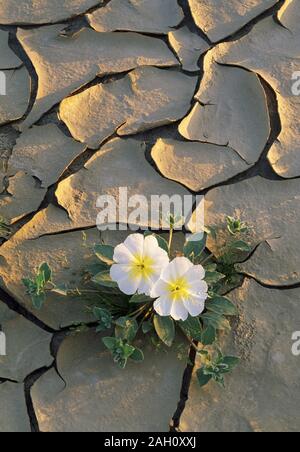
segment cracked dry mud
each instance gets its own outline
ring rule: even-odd
[[[0,243],[0,324],[7,337],[8,356],[0,358],[0,432],[167,431],[171,428],[186,432],[209,431],[299,431],[299,359],[291,354],[292,332],[300,330],[300,121],[300,96],[292,95],[293,74],[300,71],[300,0],[37,0],[2,0],[0,6],[0,71],[6,78],[6,95],[0,95],[0,213],[11,222],[13,234]],[[193,369],[177,359],[176,350],[154,354],[148,351],[144,365],[129,367],[123,372],[116,368],[92,328],[87,303],[52,295],[41,312],[34,310],[22,287],[21,278],[28,276],[44,260],[52,266],[58,283],[68,282],[77,284],[85,267],[94,262],[90,247],[101,238],[96,226],[96,199],[101,194],[116,195],[119,186],[128,186],[129,195],[178,194],[183,196],[191,192],[205,195],[206,224],[222,224],[226,215],[237,216],[249,223],[255,252],[239,268],[245,277],[243,285],[229,294],[239,307],[239,317],[233,326],[233,333],[224,346],[243,357],[241,365],[228,380],[225,392],[212,384],[200,392],[196,383],[197,360]],[[102,238],[114,245],[125,238],[123,233],[103,233]],[[86,323],[88,330],[76,335],[69,333],[73,324]]]

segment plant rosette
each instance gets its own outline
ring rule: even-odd
[[[114,248],[105,244],[95,244],[94,251],[98,263],[87,269],[88,278],[84,279],[87,289],[70,288],[66,285],[58,287],[53,281],[52,270],[46,262],[42,264],[33,278],[22,280],[36,309],[41,309],[47,298],[47,292],[53,292],[62,296],[68,295],[91,299],[94,295],[94,305],[92,309],[96,325],[96,331],[102,334],[106,331],[114,333],[102,338],[105,347],[111,352],[114,362],[123,369],[129,361],[142,362],[145,354],[137,344],[143,343],[142,337],[149,337],[151,344],[157,347],[175,347],[176,332],[183,334],[189,343],[185,353],[188,359],[190,346],[194,348],[202,363],[197,375],[201,388],[213,380],[224,387],[224,376],[232,371],[239,362],[239,358],[231,356],[224,356],[219,345],[219,333],[231,330],[229,318],[238,315],[236,306],[226,297],[222,295],[241,283],[242,277],[238,272],[236,264],[253,250],[243,238],[248,232],[247,224],[228,216],[226,228],[228,239],[218,258],[209,252],[206,245],[208,235],[217,242],[218,229],[208,227],[205,233],[189,235],[181,252],[172,253],[175,221],[170,221],[170,232],[169,241],[160,235],[148,231],[143,234],[137,233],[129,235],[125,241]],[[86,326],[81,324],[78,329]]]

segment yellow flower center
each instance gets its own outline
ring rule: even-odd
[[[151,277],[154,273],[153,265],[155,263],[153,259],[147,256],[140,256],[136,255],[132,264],[132,268],[131,269],[130,274],[133,279],[136,279],[141,276],[143,279],[147,279]]]
[[[178,299],[185,298],[188,296],[189,290],[189,284],[187,279],[183,277],[177,279],[170,283],[168,289],[173,300],[173,301],[177,301]]]

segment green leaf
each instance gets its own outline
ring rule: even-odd
[[[167,241],[162,237],[161,236],[154,233],[150,231],[145,231],[144,236],[146,237],[150,236],[154,236],[157,240],[160,248],[169,253],[169,246]]]
[[[93,313],[97,320],[98,320],[102,321],[104,317],[105,318],[111,318],[111,315],[109,311],[105,309],[98,307],[94,307],[93,312]]]
[[[41,293],[44,289],[46,283],[45,278],[45,276],[43,272],[39,272],[41,273],[38,273],[35,280],[36,282],[37,290],[37,294]]]
[[[116,343],[114,348],[112,351],[113,356],[114,360],[119,366],[120,368],[124,369],[130,356],[134,353],[135,348],[132,346],[128,344],[124,344],[122,340],[118,339],[116,339]]]
[[[153,330],[153,323],[149,320],[150,321],[143,322],[142,327],[142,331],[145,335],[146,334]]]
[[[114,362],[118,364],[119,368],[124,369],[125,369],[128,359],[127,357],[126,359],[119,357],[121,356],[115,356],[114,358]]]
[[[201,255],[201,254],[204,250],[206,246],[207,235],[202,233],[201,234],[197,233],[199,234],[194,234],[188,238],[187,242],[185,243],[184,250],[184,256],[188,258],[195,258]],[[201,235],[201,240],[197,240],[197,236]]]
[[[202,331],[202,326],[201,326],[199,318],[189,316],[189,318],[185,321],[179,321],[178,323],[180,327],[188,337],[192,339],[197,341],[201,341]]]
[[[150,296],[136,294],[130,299],[129,303],[132,304],[146,304],[154,301],[153,300],[153,299],[149,297]]]
[[[112,280],[110,276],[110,272],[108,270],[99,273],[95,276],[92,279],[92,281],[98,285],[105,287],[114,288],[118,288],[118,284]]]
[[[44,282],[45,284],[52,280],[52,271],[48,264],[47,263],[43,263],[39,268],[39,273],[43,275]]]
[[[113,337],[105,337],[101,339],[107,349],[112,350],[114,350],[115,347],[117,342],[117,339]]]
[[[204,267],[206,272],[211,273],[215,272],[217,269],[217,267],[218,265],[214,263],[210,263],[212,264],[205,265],[205,267]]]
[[[125,340],[128,342],[132,342],[135,338],[138,331],[138,323],[135,319],[131,319],[127,317],[121,317],[115,322],[116,324],[116,336]]]
[[[86,266],[86,272],[90,274],[92,276],[94,276],[104,271],[107,271],[107,266],[105,263],[101,262],[97,262]]]
[[[206,386],[211,380],[212,378],[212,375],[206,375],[203,368],[202,368],[197,371],[197,378],[201,388],[202,387]]]
[[[246,233],[248,231],[248,227],[246,223],[243,223],[240,219],[236,219],[232,217],[228,216],[227,219],[227,228],[230,234],[234,236],[234,235],[242,233]]]
[[[202,344],[208,346],[208,345],[212,345],[215,342],[216,338],[216,330],[212,325],[208,325],[207,328],[205,328],[202,334],[201,341]]]
[[[206,306],[207,310],[212,311],[218,314],[226,316],[234,316],[238,315],[238,312],[236,307],[231,301],[226,298],[222,297],[216,297],[206,303]]]
[[[114,261],[113,262],[114,249],[112,246],[106,245],[96,245],[94,248],[95,253],[96,255],[101,261],[110,266],[113,265]]]
[[[213,312],[208,312],[202,315],[201,314],[201,318],[204,322],[206,327],[211,326],[217,330],[221,330],[222,331],[227,330],[231,330],[230,324],[227,319],[223,316]]]
[[[110,328],[111,328],[113,320],[111,313],[106,309],[96,307],[93,309],[93,313],[96,318],[99,322],[99,324],[96,330],[97,332],[101,332]]]
[[[224,365],[228,366],[228,370],[221,372],[223,373],[227,373],[232,371],[240,362],[240,358],[231,356],[227,356],[222,359],[222,364],[226,364]]]
[[[212,272],[207,271],[205,275],[205,280],[208,284],[213,285],[217,283],[221,280],[225,278],[225,275],[220,273],[216,271]]]
[[[244,241],[240,240],[232,243],[230,245],[231,250],[235,250],[243,252],[250,252],[252,251],[252,247],[247,243]]]
[[[213,379],[223,388],[225,388],[225,383],[224,378],[222,374],[215,374],[214,376],[213,374]]]
[[[175,338],[175,328],[174,321],[169,317],[162,317],[158,315],[154,315],[154,326],[157,334],[160,339],[163,343],[169,347],[171,347]]]
[[[137,348],[135,348],[134,352],[130,355],[130,359],[136,362],[140,362],[144,361],[144,355],[143,351]]]
[[[39,310],[41,309],[46,300],[46,294],[43,292],[39,294],[32,294],[32,296],[31,296],[34,308],[38,309]]]
[[[123,355],[124,359],[127,359],[132,356],[135,350],[135,347],[132,346],[128,344],[124,344],[126,345],[123,345]]]
[[[66,284],[60,284],[62,285],[57,285],[50,291],[62,296],[67,296],[69,291],[69,290]]]
[[[27,289],[27,293],[30,294],[36,293],[37,289],[37,286],[35,282],[30,279],[24,278],[22,280],[23,284],[26,288]]]
[[[104,344],[111,352],[113,356],[114,360],[119,366],[121,369],[125,368],[128,358],[134,353],[135,349],[136,348],[128,344],[124,343],[122,339],[113,337],[107,337],[102,339],[102,340]]]

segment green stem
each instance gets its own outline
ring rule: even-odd
[[[183,329],[181,329],[183,333],[186,337],[191,346],[195,349],[197,353],[201,352],[203,349],[204,347],[201,343],[202,347],[202,348],[197,347],[197,346],[193,340],[189,337]]]
[[[98,290],[84,290],[78,289],[74,289],[69,291],[72,293],[77,293],[77,294],[79,293],[81,294],[88,293],[86,294],[91,293],[95,293],[100,294],[102,293]]]
[[[215,257],[213,253],[212,252],[209,256],[204,259],[201,263],[202,266],[211,259]]]
[[[169,249],[169,253],[171,256],[171,250],[173,239],[174,232],[174,228],[173,225],[171,225],[169,239],[168,247]]]
[[[147,311],[140,323],[138,327],[138,332],[142,326],[142,325],[150,313],[152,312],[153,308],[151,308],[148,310]]]
[[[137,317],[141,314],[148,305],[149,304],[146,304],[144,305],[135,311],[131,313],[130,312],[130,316],[132,316],[136,318]]]

